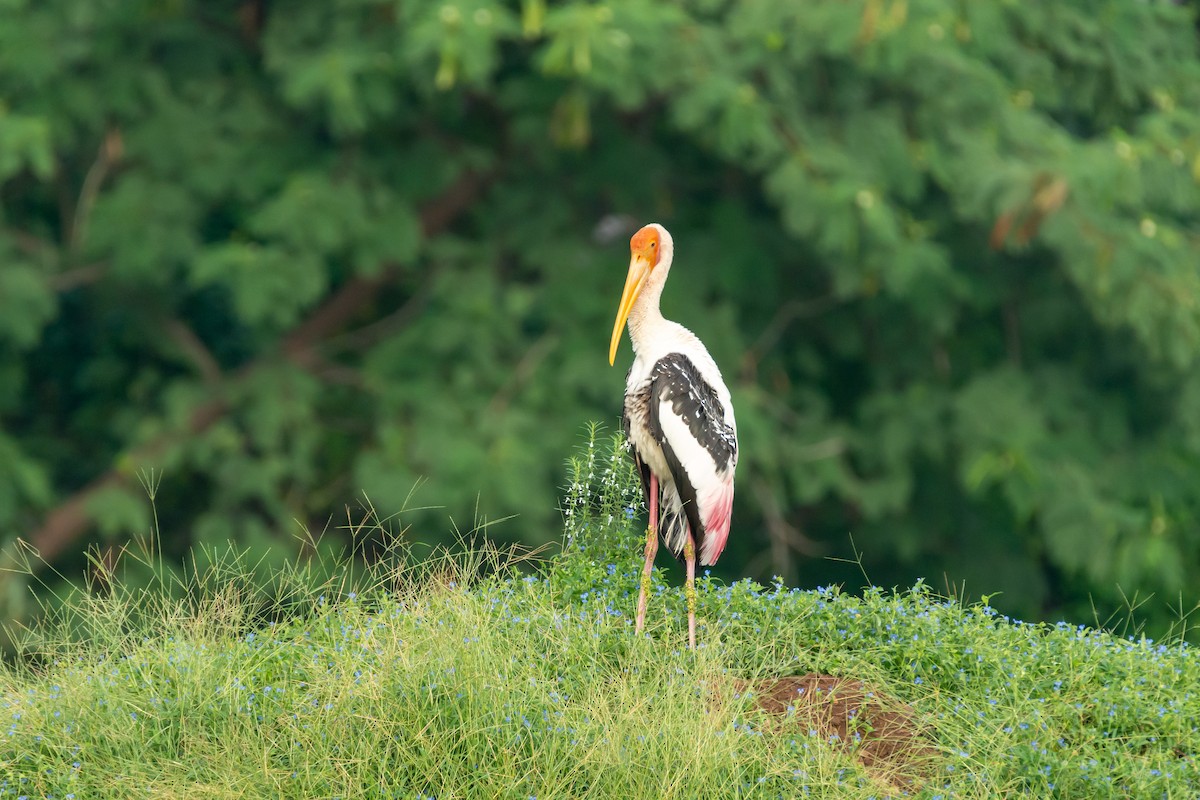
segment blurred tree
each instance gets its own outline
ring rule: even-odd
[[[617,419],[623,374],[603,361],[632,226],[658,219],[675,233],[678,265],[665,310],[703,336],[734,387],[743,447],[734,541],[720,571],[823,582],[847,575],[842,565],[798,556],[849,556],[851,532],[869,576],[882,584],[948,576],[1020,615],[1085,614],[1135,591],[1177,598],[1200,566],[1200,72],[1195,9],[1168,2],[971,3],[954,0],[768,2],[296,0],[3,0],[0,10],[0,529],[66,566],[87,545],[115,545],[152,527],[139,469],[157,470],[156,508],[171,553],[229,540],[287,555],[295,528],[336,529],[365,493],[383,515],[399,512],[417,481],[429,479],[414,501],[444,504],[444,511],[406,514],[426,537],[486,517],[520,516],[492,533],[538,543],[557,538],[561,464],[588,419]],[[2,596],[16,615],[25,593],[11,575]]]

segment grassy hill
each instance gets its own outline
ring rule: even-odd
[[[688,652],[681,591],[656,581],[647,636],[632,633],[639,535],[620,508],[629,495],[613,461],[605,468],[578,464],[567,502],[569,542],[563,553],[524,575],[485,549],[408,568],[380,566],[357,577],[346,561],[330,573],[296,568],[262,591],[237,563],[137,590],[116,581],[102,595],[80,593],[24,637],[23,656],[0,671],[0,796],[37,798],[312,797],[460,798],[933,797],[1193,798],[1200,795],[1196,758],[1200,745],[1200,672],[1194,647],[1126,639],[1083,627],[1028,625],[935,596],[922,586],[900,592],[872,589],[861,595],[700,581],[700,648]]]
[[[235,597],[215,597],[188,612],[180,605],[154,629],[100,617],[130,609],[96,602],[74,642],[57,640],[48,663],[5,668],[2,678],[5,729],[0,747],[0,795],[35,797],[781,797],[990,796],[1021,794],[1037,797],[1194,797],[1200,794],[1196,763],[1200,676],[1194,649],[1121,639],[1088,629],[1023,625],[935,598],[921,588],[902,593],[871,591],[864,597],[739,584],[702,589],[702,646],[688,653],[676,589],[659,586],[648,637],[635,638],[630,621],[632,575],[604,569],[608,581],[581,599],[555,586],[556,575],[486,579],[475,585],[432,581],[404,592],[316,596],[305,619],[281,624],[248,625]],[[827,720],[837,707],[800,696],[789,705],[762,703],[778,676],[826,673],[862,682],[825,685],[828,694],[851,694],[850,718],[838,737]],[[899,719],[898,744],[868,768],[860,757],[880,729],[871,716]]]

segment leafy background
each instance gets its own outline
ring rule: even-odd
[[[925,578],[1023,618],[1100,619],[1131,604],[1159,632],[1198,600],[1188,578],[1200,569],[1200,67],[1195,4],[1160,2],[967,3],[954,0],[815,0],[811,2],[386,0],[2,0],[0,18],[0,523],[6,566],[20,565],[31,547],[72,580],[157,524],[171,558],[231,540],[278,563],[320,534],[333,547],[367,507],[426,542],[490,521],[489,536],[536,545],[560,540],[563,464],[590,419],[616,424],[624,375],[603,358],[633,228],[656,219],[674,232],[678,257],[663,308],[706,340],[732,388],[742,445],[733,540],[716,573],[813,585],[864,580],[890,587]],[[0,600],[9,619],[33,612],[26,576],[2,573]]]

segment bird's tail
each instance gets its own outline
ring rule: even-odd
[[[668,483],[663,489],[661,496],[659,530],[664,543],[676,558],[682,561],[684,557],[684,549],[688,538],[689,526],[683,503],[673,483]]]

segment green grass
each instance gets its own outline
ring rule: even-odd
[[[23,656],[0,671],[0,797],[346,797],[527,798],[622,797],[931,797],[1194,798],[1199,796],[1200,665],[1191,646],[1127,640],[1087,628],[1020,624],[981,606],[964,607],[923,588],[846,594],[701,581],[699,649],[688,652],[680,589],[656,582],[646,637],[632,633],[638,534],[620,510],[631,494],[619,462],[579,460],[567,498],[569,547],[528,576],[504,566],[505,558],[485,548],[407,568],[383,565],[356,577],[350,565],[287,572],[268,590],[255,589],[239,559],[138,591],[117,581],[101,595],[80,593],[26,635]],[[852,742],[831,742],[796,715],[770,719],[732,681],[808,672],[849,676],[912,708],[935,754],[912,784],[863,769]]]

